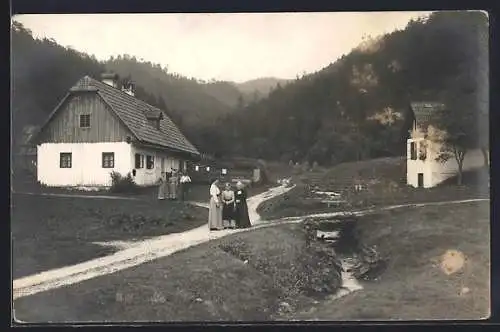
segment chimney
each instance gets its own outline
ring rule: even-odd
[[[115,88],[117,88],[118,84],[118,75],[115,73],[109,72],[111,73],[103,73],[101,76],[101,81],[106,84]]]
[[[135,96],[135,87],[133,82],[131,81],[127,81],[129,82],[124,83],[122,89],[122,91],[132,96]]]

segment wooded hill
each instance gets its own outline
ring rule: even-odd
[[[469,105],[470,110],[487,112],[488,34],[488,20],[485,14],[478,12],[438,12],[428,18],[410,22],[406,28],[381,37],[368,39],[358,47],[320,71],[289,81],[270,79],[260,79],[241,84],[229,82],[205,82],[170,72],[159,65],[141,61],[126,55],[100,63],[93,57],[61,46],[49,39],[37,40],[21,24],[14,22],[12,32],[12,104],[14,133],[21,133],[20,129],[27,124],[40,124],[74,83],[85,74],[98,78],[104,70],[113,70],[123,77],[130,77],[137,85],[136,96],[167,111],[200,150],[222,156],[241,155],[255,158],[328,164],[369,158],[402,155],[406,152],[405,140],[410,122],[407,111],[410,101],[437,100],[453,104],[455,115],[460,115],[462,105]]]
[[[167,111],[195,143],[203,149],[207,145],[197,139],[200,126],[212,125],[219,116],[227,114],[242,106],[265,96],[267,90],[279,81],[271,78],[261,82],[253,89],[252,84],[215,81],[208,82],[172,73],[160,65],[138,60],[134,56],[122,55],[101,63],[94,57],[60,45],[51,39],[35,39],[29,30],[24,28],[20,23],[14,21],[12,25],[12,98],[13,125],[14,133],[19,134],[25,125],[40,125],[72,85],[85,74],[98,79],[103,71],[115,71],[123,79],[132,79],[136,84],[136,96]],[[14,141],[17,142],[19,137],[15,134]],[[244,87],[241,91],[239,85]]]
[[[474,112],[488,112],[488,23],[486,14],[478,12],[440,12],[432,14],[429,18],[410,22],[405,29],[374,39],[367,40],[342,58],[316,73],[305,76],[290,83],[285,87],[273,90],[268,97],[247,107],[241,112],[230,115],[219,124],[219,128],[225,128],[218,140],[219,153],[236,153],[241,150],[248,156],[269,159],[317,162],[325,164],[371,158],[402,155],[406,153],[406,140],[412,119],[408,117],[409,102],[414,101],[441,101],[451,105],[451,118],[464,119],[470,128],[478,125],[462,116],[465,104]],[[487,131],[487,125],[482,127]]]

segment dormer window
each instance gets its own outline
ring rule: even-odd
[[[159,119],[148,119],[149,122],[151,126],[155,127],[158,131],[160,128],[160,123]]]
[[[157,129],[158,130],[160,130],[160,124],[162,119],[164,118],[163,113],[162,111],[156,110],[149,110],[145,112],[146,117],[150,125]]]

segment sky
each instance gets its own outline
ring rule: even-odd
[[[52,38],[60,44],[94,56],[101,61],[120,54],[128,54],[140,60],[158,63],[170,71],[189,77],[206,80],[211,79],[240,82],[261,77],[272,77],[292,79],[298,75],[315,72],[330,64],[359,44],[365,36],[376,36],[404,28],[411,19],[430,14],[428,12],[340,12],[334,13],[257,13],[149,14],[32,14],[18,15],[13,18],[32,31],[36,38]]]

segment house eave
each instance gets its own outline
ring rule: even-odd
[[[145,141],[135,141],[137,142],[132,143],[138,147],[139,147],[167,152],[173,154],[185,157],[189,157],[189,159],[198,159],[200,155],[197,153],[192,152],[165,146],[157,144],[150,143]]]

